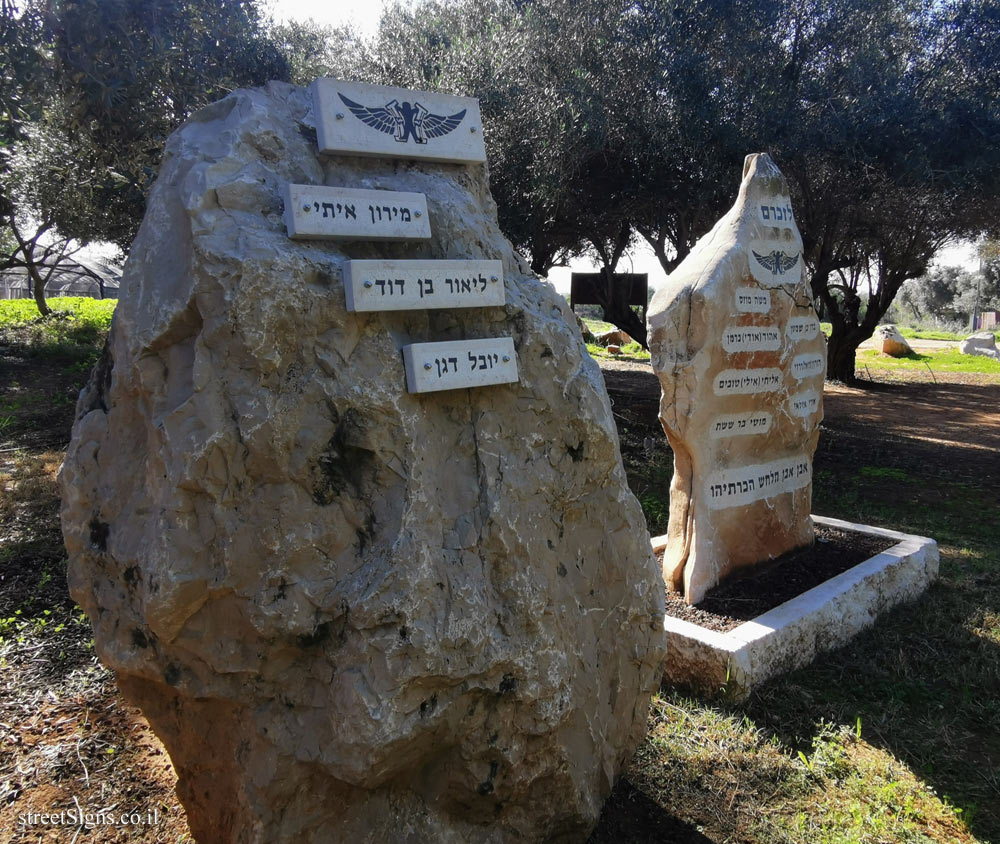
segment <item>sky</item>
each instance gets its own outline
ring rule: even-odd
[[[264,0],[272,15],[278,21],[314,19],[318,23],[333,25],[351,23],[364,34],[373,35],[386,0],[335,0],[321,4],[314,0]],[[617,268],[619,272],[648,273],[650,287],[656,287],[667,277],[651,249],[644,242],[624,257]],[[962,242],[941,250],[933,262],[943,266],[962,266],[970,270],[978,269],[973,243]],[[550,271],[548,278],[560,293],[569,294],[571,272],[592,272],[598,269],[597,265],[585,259],[577,259],[570,266],[555,268]],[[738,185],[734,174],[733,196],[735,200]]]
[[[304,21],[311,18],[319,23],[333,25],[352,23],[365,34],[374,34],[382,9],[385,4],[384,0],[334,0],[323,3],[312,0],[264,0],[276,21],[297,20]]]

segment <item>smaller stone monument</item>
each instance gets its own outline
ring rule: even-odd
[[[809,287],[803,277],[802,245],[784,177],[767,154],[747,156],[737,202],[668,278],[650,303],[648,326],[652,365],[663,387],[659,416],[675,456],[667,544],[663,560],[664,579],[695,604],[726,575],[810,543],[814,537],[810,517],[812,464],[822,413],[822,392],[827,354]]]
[[[893,357],[904,357],[913,354],[913,350],[895,325],[881,325],[876,331],[878,337],[881,342],[881,349],[882,353]]]

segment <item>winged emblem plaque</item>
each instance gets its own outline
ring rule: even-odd
[[[426,144],[429,138],[437,138],[449,133],[458,127],[466,116],[468,110],[464,109],[450,116],[445,116],[432,113],[419,102],[398,101],[394,99],[384,106],[373,108],[356,103],[338,92],[338,96],[353,114],[357,118],[367,125],[387,134],[392,134],[397,142],[407,142],[410,138],[419,144]]]
[[[468,97],[319,78],[313,84],[314,111],[320,152],[396,158],[429,159],[455,163],[486,162],[478,100]]]
[[[755,259],[760,265],[775,275],[783,275],[797,264],[799,259],[799,255],[789,256],[784,252],[780,250],[774,250],[766,255],[762,255],[757,252],[752,250]]]

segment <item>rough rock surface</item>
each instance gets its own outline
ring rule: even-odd
[[[663,574],[692,604],[735,569],[771,559],[813,540],[810,516],[812,459],[822,416],[822,392],[826,356],[824,339],[802,271],[802,245],[783,176],[767,155],[748,155],[737,202],[662,285],[650,303],[648,322],[652,364],[663,389],[659,415],[675,457]]]
[[[72,592],[93,621],[98,652],[165,742],[174,762],[193,834],[202,842],[430,842],[572,841],[585,839],[618,773],[645,733],[649,694],[658,685],[662,655],[662,586],[639,505],[628,491],[604,383],[560,297],[530,275],[499,231],[484,167],[317,156],[310,99],[303,89],[276,85],[234,94],[198,113],[172,136],[125,274],[107,352],[79,401],[71,446],[62,473],[63,517]],[[344,263],[347,258],[500,258],[505,272],[506,307],[364,315],[345,312]],[[286,238],[279,199],[285,182],[422,192],[427,198],[434,239],[419,244],[295,243]],[[521,371],[520,383],[423,395],[407,395],[400,349],[405,342],[512,335]]]
[[[993,331],[983,331],[972,335],[960,342],[959,347],[960,354],[983,356],[990,357],[996,359],[1000,358],[1000,350],[997,349],[995,337]]]
[[[881,352],[893,357],[904,357],[913,354],[913,350],[895,325],[881,325],[876,330],[877,334],[881,342]]]

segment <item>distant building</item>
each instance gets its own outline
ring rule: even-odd
[[[973,331],[988,330],[996,329],[1000,323],[1000,312],[994,311],[985,311],[974,315],[972,327]]]
[[[102,261],[88,261],[63,258],[49,276],[45,284],[44,292],[46,297],[76,296],[98,298],[118,298],[121,276],[121,269]],[[0,271],[0,299],[32,298],[33,294],[27,270],[21,266]],[[43,266],[42,275],[48,273],[50,268]]]

